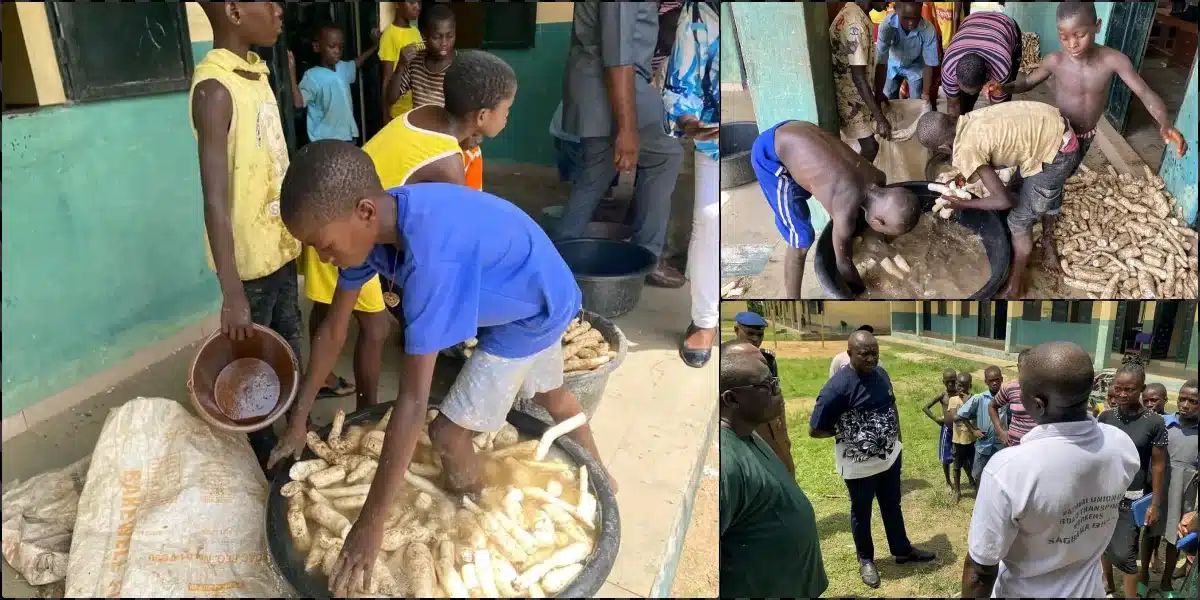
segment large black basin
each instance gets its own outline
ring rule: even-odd
[[[750,159],[750,151],[760,132],[757,123],[746,121],[739,122],[721,123],[719,137],[719,145],[721,176],[720,189],[730,189],[751,183],[756,179]]]
[[[637,305],[645,282],[645,278],[655,267],[657,259],[652,252],[637,244],[623,241],[587,238],[565,240],[555,243],[556,247],[574,275],[583,297],[582,304],[583,308],[606,318],[613,318],[629,312]]]
[[[590,598],[598,592],[611,571],[620,543],[620,517],[615,497],[599,462],[572,440],[562,437],[554,442],[576,464],[587,466],[590,475],[589,484],[597,500],[600,519],[595,549],[574,581],[556,596],[567,598]],[[284,460],[277,468],[271,487],[266,514],[266,527],[268,547],[276,564],[285,578],[303,598],[329,598],[328,579],[319,569],[313,573],[304,570],[305,556],[297,551],[291,539],[286,518],[287,500],[279,494],[282,488],[289,480],[288,471],[293,463],[290,458]],[[530,415],[515,410],[508,412],[507,421],[523,435],[538,438],[549,426]],[[348,415],[345,420],[345,426],[378,422],[395,402],[386,402]],[[330,425],[317,430],[323,440],[329,433]],[[301,460],[317,458],[307,448]]]
[[[997,212],[972,209],[956,210],[950,220],[971,230],[981,237],[989,261],[990,277],[986,284],[968,297],[972,299],[988,299],[997,294],[1006,282],[1012,258],[1011,241],[1004,221]],[[832,223],[828,223],[822,231],[815,245],[813,253],[814,267],[818,279],[830,297],[837,299],[852,299],[852,296],[843,292],[843,281],[837,270],[832,237]],[[919,199],[922,212],[931,212],[938,194],[927,189],[927,181],[912,181],[892,184],[886,187],[904,187],[914,192]]]

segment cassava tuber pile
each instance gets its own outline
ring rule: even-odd
[[[1021,41],[1022,45],[1022,49],[1019,70],[1020,73],[1027,74],[1031,72],[1039,66],[1041,61],[1040,54],[1040,41],[1037,33],[1027,32],[1023,32]]]
[[[576,318],[571,323],[562,337],[562,350],[564,365],[564,375],[570,375],[592,371],[608,363],[616,356],[615,352],[604,339],[600,331],[593,328],[590,323]]]
[[[353,590],[353,596],[494,598],[545,597],[561,592],[575,579],[595,546],[597,502],[590,492],[586,467],[576,468],[547,455],[554,439],[586,423],[586,416],[581,414],[548,429],[541,440],[521,441],[516,430],[507,424],[499,432],[476,434],[474,444],[483,466],[485,487],[478,502],[450,497],[437,483],[441,478],[441,463],[424,430],[405,479],[408,484],[391,509],[369,590]],[[327,440],[310,431],[307,445],[319,458],[295,462],[289,470],[290,481],[280,491],[288,501],[287,523],[296,548],[306,553],[305,570],[331,573],[345,539],[364,504],[374,478],[391,410],[375,426],[351,426],[343,437],[344,414],[339,409]],[[425,421],[431,422],[438,412],[431,410]]]
[[[1197,233],[1186,226],[1182,210],[1165,190],[1163,180],[1145,167],[1142,179],[1129,174],[1119,174],[1110,164],[1105,174],[1083,167],[1065,183],[1063,209],[1053,231],[1066,284],[1085,291],[1092,299],[1197,298]]]
[[[564,375],[569,375],[590,372],[610,362],[617,354],[604,339],[600,331],[593,329],[589,322],[576,318],[571,323],[561,339]],[[471,357],[478,342],[474,337],[462,344],[459,350],[463,358]]]

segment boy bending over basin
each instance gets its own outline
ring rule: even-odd
[[[917,224],[920,214],[917,197],[907,189],[885,187],[886,175],[835,136],[806,121],[785,121],[760,134],[752,148],[751,161],[763,192],[776,217],[777,228],[789,246],[785,264],[785,297],[800,300],[805,257],[815,238],[807,200],[815,196],[830,216],[837,269],[844,284],[854,296],[866,290],[852,259],[853,239],[865,220],[867,225],[886,236],[899,236],[912,230]]]
[[[476,336],[479,347],[465,364],[428,431],[442,462],[447,487],[455,494],[477,494],[482,486],[480,465],[471,442],[475,432],[497,432],[516,397],[533,398],[558,422],[582,413],[578,400],[564,387],[560,338],[581,308],[581,294],[573,275],[542,229],[518,207],[498,197],[462,186],[444,183],[421,183],[384,190],[369,155],[349,143],[322,140],[300,149],[282,185],[281,216],[291,233],[341,269],[329,316],[315,340],[295,414],[272,458],[272,464],[285,456],[299,456],[305,446],[306,424],[313,398],[340,353],[361,285],[378,273],[395,282],[402,296],[405,330],[399,394],[387,429],[377,474],[358,519],[350,531],[331,577],[331,590],[343,592],[373,570],[388,513],[403,482],[424,422],[435,364],[439,351]],[[585,425],[568,434],[594,457],[599,456],[590,428]]]

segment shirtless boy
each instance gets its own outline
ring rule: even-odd
[[[764,131],[754,143],[751,154],[752,164],[763,192],[776,217],[777,229],[788,244],[785,266],[785,297],[799,300],[806,253],[816,238],[807,202],[814,195],[830,216],[835,254],[844,293],[860,294],[866,289],[852,261],[852,241],[864,224],[886,236],[898,236],[912,230],[917,224],[920,214],[917,198],[912,192],[899,187],[885,187],[886,175],[835,136],[806,121],[785,121]]]
[[[1046,57],[1037,68],[1027,76],[1019,76],[1014,82],[1006,84],[990,84],[1002,94],[1022,93],[1034,89],[1053,74],[1056,80],[1054,88],[1056,105],[1075,131],[1081,144],[1081,157],[1085,156],[1095,136],[1096,127],[1103,115],[1112,77],[1116,74],[1142,102],[1158,124],[1164,142],[1176,144],[1177,158],[1185,154],[1187,146],[1182,134],[1172,126],[1164,101],[1149,88],[1126,55],[1115,49],[1094,42],[1101,23],[1092,2],[1065,2],[1058,5],[1056,11],[1058,34],[1063,49]]]

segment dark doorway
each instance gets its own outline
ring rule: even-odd
[[[272,84],[276,92],[290,151],[294,151],[308,142],[304,109],[295,109],[288,73],[287,51],[292,50],[296,60],[296,78],[300,81],[305,71],[319,63],[312,44],[320,25],[331,24],[340,27],[345,33],[343,60],[352,60],[371,45],[371,32],[379,26],[379,2],[331,3],[290,3],[283,3],[284,31],[275,47],[267,50],[271,55]],[[375,57],[365,63],[351,89],[361,140],[366,140],[382,127],[379,92],[381,76],[380,65]]]
[[[926,332],[932,330],[932,302],[928,301],[924,301],[922,304],[922,330]]]
[[[995,313],[993,317],[993,339],[1001,340],[1005,340],[1007,336],[1007,316],[1008,302],[1003,301],[992,304],[995,308]]]
[[[1157,8],[1156,2],[1113,3],[1104,44],[1118,50],[1130,58],[1135,71],[1140,71]],[[1132,92],[1119,77],[1114,77],[1109,92],[1105,113],[1106,117],[1118,132],[1124,133],[1128,118]]]
[[[1175,330],[1180,301],[1158,301],[1156,305],[1155,315],[1153,324],[1150,357],[1154,360],[1161,360],[1169,358],[1173,334]]]
[[[1142,330],[1142,301],[1127,301],[1121,303],[1116,324],[1116,332],[1112,349],[1114,353],[1122,354]]]

